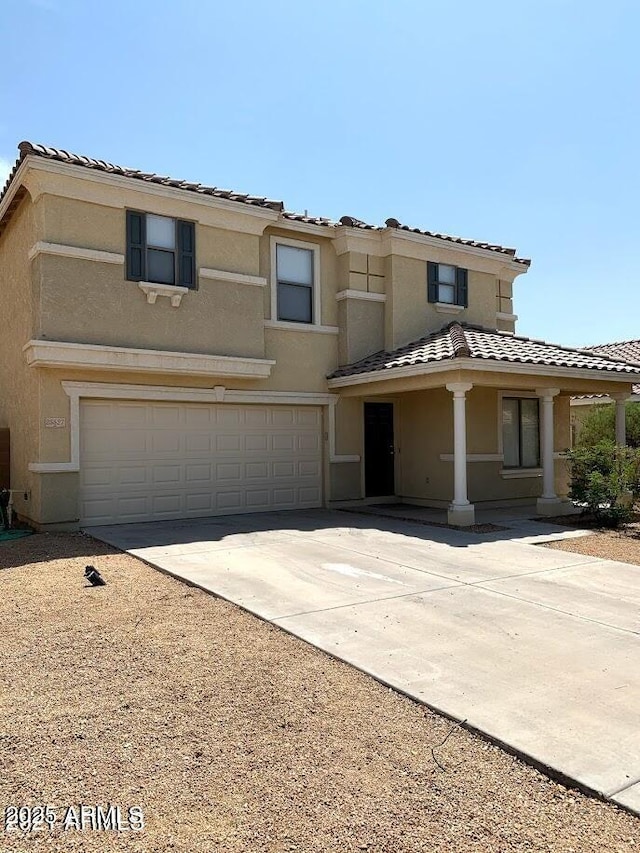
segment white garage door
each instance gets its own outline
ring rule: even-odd
[[[81,401],[80,434],[80,516],[82,524],[106,524],[286,509],[319,507],[322,499],[322,477],[321,408],[308,406],[154,403],[131,401]]]

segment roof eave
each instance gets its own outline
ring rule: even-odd
[[[339,388],[395,379],[409,378],[422,375],[435,374],[452,370],[465,370],[473,372],[488,372],[548,376],[575,379],[585,379],[635,384],[636,374],[622,374],[618,372],[604,371],[593,368],[566,368],[554,365],[532,364],[517,362],[507,362],[494,359],[462,358],[451,358],[434,362],[376,371],[350,376],[328,379],[329,388]]]
[[[18,172],[24,167],[25,171],[29,169],[57,174],[72,176],[100,184],[121,187],[127,187],[144,194],[177,198],[199,205],[228,211],[267,220],[277,224],[281,215],[279,211],[244,202],[222,198],[203,193],[201,194],[186,188],[168,186],[154,182],[147,182],[139,178],[110,173],[77,164],[48,159],[37,155],[29,154],[24,159]]]

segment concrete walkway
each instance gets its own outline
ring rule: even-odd
[[[511,528],[486,535],[469,534],[398,519],[319,510],[90,528],[87,532],[170,573],[236,603],[415,698],[482,731],[536,761],[640,813],[640,567],[537,547],[533,543],[562,534],[562,529],[516,517]]]

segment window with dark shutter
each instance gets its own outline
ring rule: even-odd
[[[431,262],[427,262],[428,280],[428,300],[430,303],[434,303],[438,302],[438,264]]]
[[[127,243],[127,279],[135,281],[147,281],[151,283],[183,286],[194,289],[196,282],[195,259],[195,223],[153,214],[134,211],[126,211]]]
[[[427,262],[428,302],[433,303],[440,303],[468,307],[468,271],[463,268],[432,262]]]
[[[145,280],[146,271],[145,256],[145,215],[132,211],[127,211],[126,218],[127,240],[127,251],[126,255],[127,265],[127,279],[137,281]]]
[[[185,287],[193,288],[195,285],[195,223],[187,221],[177,221],[178,243],[178,284]]]
[[[456,268],[456,304],[461,306],[468,307],[468,287],[467,283],[468,279],[468,273],[467,269],[461,268]]]

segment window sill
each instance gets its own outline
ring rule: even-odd
[[[459,314],[465,310],[465,306],[448,303],[434,302],[436,303],[432,303],[436,311],[440,313],[453,314]]]
[[[182,297],[189,292],[189,288],[181,286],[160,284],[140,281],[138,284],[139,288],[145,293],[149,304],[155,304],[158,296],[164,296],[170,299],[172,307],[180,307]]]
[[[264,323],[265,328],[276,329],[285,331],[304,332],[310,332],[322,334],[338,334],[338,327],[334,326],[325,326],[317,324],[283,321],[265,320]]]
[[[542,476],[543,472],[543,468],[516,468],[512,469],[501,469],[500,474],[503,479],[537,478]]]

